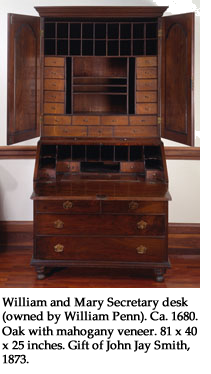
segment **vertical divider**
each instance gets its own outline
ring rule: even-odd
[[[144,55],[146,55],[146,23],[144,23]]]
[[[120,51],[121,53],[120,49],[121,45],[120,40],[120,33],[121,29],[120,25],[121,25],[119,22],[119,32],[118,39],[119,51],[118,56],[122,55],[121,54]]]
[[[135,24],[131,23],[131,56],[133,56],[133,25]]]
[[[55,22],[55,53],[57,56],[57,22]]]
[[[106,23],[106,42],[105,40],[106,44],[106,53],[105,53],[107,57],[108,55],[108,23]]]
[[[83,28],[82,27],[83,27],[82,24],[83,25],[81,21],[81,34],[80,39],[81,44],[80,53],[81,57],[83,55],[82,52],[82,45],[83,47],[82,43],[82,38],[83,40],[82,35]]]
[[[85,163],[87,160],[87,145],[85,143]]]
[[[129,57],[127,57],[127,105],[126,103],[127,107],[127,116],[129,113]]]
[[[68,38],[67,36],[68,42],[68,56],[70,56],[70,22],[68,22]]]
[[[95,34],[95,22],[93,22],[93,56],[97,55],[96,54],[95,43],[96,39]]]
[[[74,81],[73,82],[74,76],[74,65],[73,61],[74,57],[71,57],[71,114],[73,114],[74,110],[74,99],[73,95],[74,95],[73,89],[73,85]]]
[[[101,154],[102,144],[99,144],[99,161],[101,161]]]

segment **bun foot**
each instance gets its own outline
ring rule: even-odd
[[[37,266],[36,269],[37,275],[37,279],[40,280],[44,279],[45,277],[45,267],[43,266]]]
[[[159,269],[154,269],[155,277],[156,282],[163,282],[164,278],[164,275],[165,269],[161,269],[157,268]]]

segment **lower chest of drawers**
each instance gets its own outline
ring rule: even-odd
[[[38,277],[44,277],[44,270],[42,276],[40,269],[46,266],[64,266],[129,267],[151,268],[156,270],[168,267],[167,230],[168,202],[133,201],[107,201],[55,200],[49,201],[41,200],[34,202],[34,251],[32,264],[38,267]]]

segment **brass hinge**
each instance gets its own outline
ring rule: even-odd
[[[191,78],[191,90],[194,90],[194,78]]]
[[[44,30],[42,28],[40,31],[40,37],[43,37],[44,35]]]
[[[162,38],[162,29],[161,27],[158,31],[158,38]]]
[[[157,120],[158,125],[161,125],[161,117],[158,117]]]
[[[40,116],[40,126],[44,125],[43,124],[43,116]]]

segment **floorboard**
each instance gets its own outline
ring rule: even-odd
[[[63,268],[47,269],[47,277],[43,280],[37,280],[35,270],[30,264],[32,251],[28,249],[15,249],[5,251],[2,248],[0,251],[0,288],[200,288],[200,270],[199,255],[170,255],[171,269],[167,270],[164,282],[158,283],[154,281],[151,273],[147,272],[104,269],[77,269]]]

